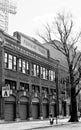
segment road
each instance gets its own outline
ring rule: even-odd
[[[45,128],[41,129],[43,128],[37,129],[33,129],[36,130],[81,130],[81,123],[76,123],[78,124],[72,124],[59,126],[54,126]]]

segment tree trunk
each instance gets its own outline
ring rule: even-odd
[[[70,112],[71,116],[69,122],[78,122],[77,109],[77,103],[75,94],[76,92],[76,87],[71,86],[71,114]]]

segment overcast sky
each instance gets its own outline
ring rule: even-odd
[[[9,28],[8,33],[12,35],[14,31],[19,31],[30,36],[34,36],[35,33],[37,28],[39,28],[39,24],[40,22],[43,23],[45,21],[47,21],[52,18],[50,17],[56,16],[57,13],[62,11],[66,11],[72,13],[73,16],[79,29],[81,28],[81,0],[14,0],[17,1],[17,14],[15,15],[10,14],[9,17]],[[78,46],[81,48],[81,45]]]

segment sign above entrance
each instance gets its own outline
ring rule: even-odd
[[[17,38],[20,42],[21,45],[26,48],[34,52],[47,58],[48,58],[48,49],[47,49],[42,45],[41,44],[39,41],[34,38],[27,36],[25,34],[18,32],[14,32],[14,36],[16,37],[17,37]],[[18,36],[16,36],[16,35],[17,35]]]
[[[47,57],[47,50],[41,46],[36,44],[32,41],[22,36],[21,39],[21,45],[29,49],[30,50],[35,52],[45,57]]]
[[[10,86],[8,85],[9,86],[2,87],[2,97],[9,97],[10,95]]]

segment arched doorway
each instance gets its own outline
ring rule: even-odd
[[[40,115],[40,108],[39,99],[37,98],[33,98],[32,101],[32,118],[34,119],[38,119]]]
[[[43,99],[43,109],[42,107],[43,111],[43,118],[48,118],[49,116],[49,104],[47,99]]]
[[[25,120],[28,119],[29,115],[29,101],[27,97],[23,96],[20,98],[20,101],[19,112],[20,118],[21,120]]]
[[[56,118],[57,114],[57,104],[55,102],[54,107],[54,111],[55,115],[54,115]]]
[[[9,96],[11,97],[6,97],[5,100],[4,113],[4,117],[5,121],[14,121],[16,117],[16,98],[13,96]]]

